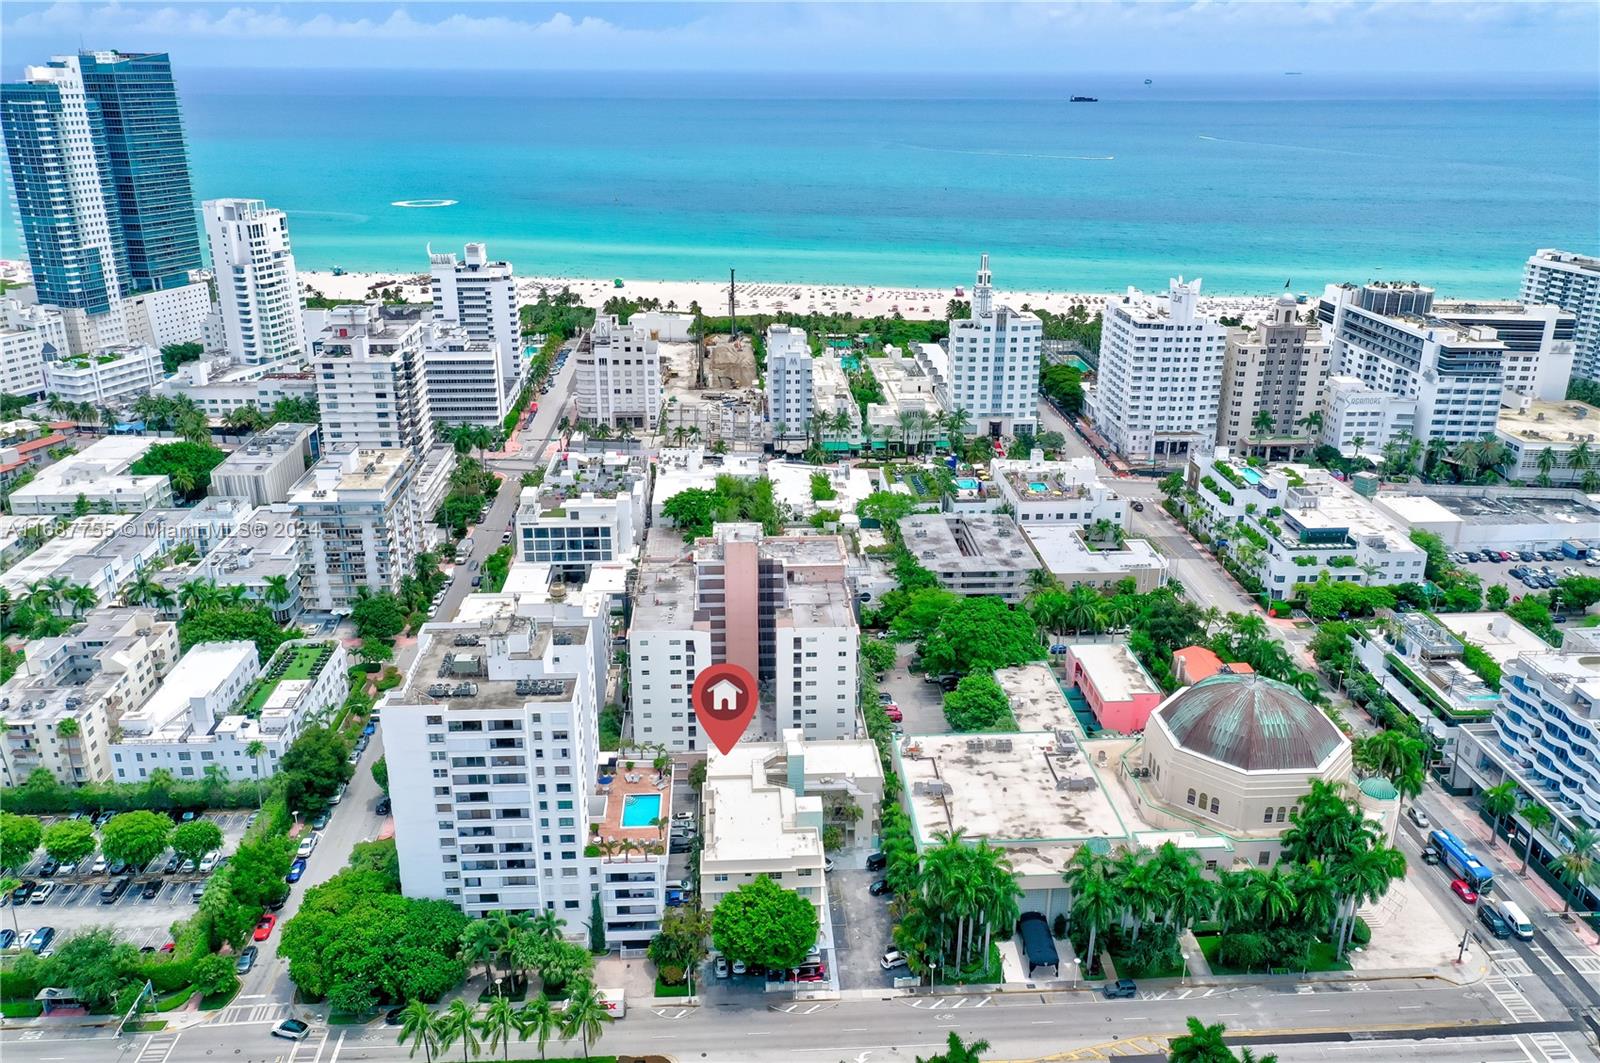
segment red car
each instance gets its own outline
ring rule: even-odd
[[[1462,879],[1454,879],[1451,884],[1451,890],[1466,903],[1475,904],[1478,900],[1478,894]]]
[[[903,721],[903,714],[897,705],[891,703],[883,707],[885,714],[892,722],[898,723]]]
[[[256,925],[253,935],[253,941],[264,941],[269,937],[277,921],[277,916],[270,913],[265,913]]]

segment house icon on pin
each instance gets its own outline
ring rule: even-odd
[[[739,712],[739,699],[743,692],[739,685],[728,679],[720,679],[710,688],[711,702],[710,711],[716,716],[730,718],[737,716]]]

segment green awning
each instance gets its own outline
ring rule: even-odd
[[[821,448],[826,452],[842,452],[849,451],[854,449],[854,445],[844,441],[824,441]]]

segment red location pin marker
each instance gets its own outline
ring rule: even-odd
[[[692,699],[700,725],[721,752],[727,755],[738,741],[753,718],[757,702],[757,684],[748,671],[738,665],[721,663],[706,668],[698,673],[692,689]]]

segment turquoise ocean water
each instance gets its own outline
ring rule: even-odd
[[[178,68],[198,196],[256,196],[288,211],[297,257],[304,268],[425,269],[424,245],[453,250],[478,238],[524,273],[715,280],[735,266],[743,279],[941,286],[970,283],[978,251],[990,251],[999,286],[1102,290],[1162,286],[1170,274],[1201,275],[1212,293],[1319,289],[1326,282],[1415,278],[1458,296],[1513,295],[1524,258],[1541,245],[1600,252],[1600,114],[1594,85],[1377,84],[1275,75],[1243,80],[1142,78],[940,80],[936,79],[401,72],[219,73]],[[421,197],[455,200],[439,210],[392,206]],[[1098,95],[1099,103],[1067,103],[1072,93]]]

